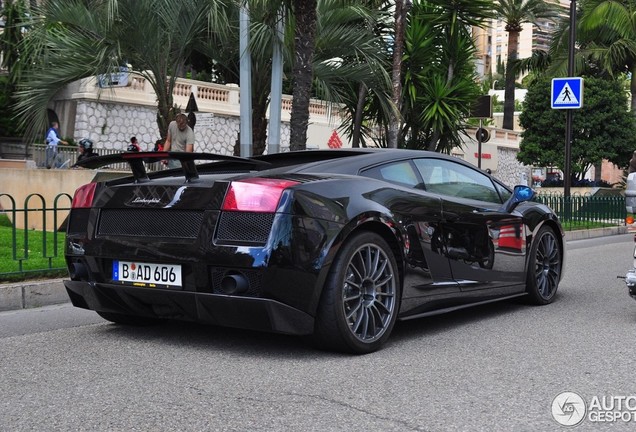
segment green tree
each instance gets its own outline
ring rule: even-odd
[[[572,180],[582,179],[589,168],[605,159],[621,167],[626,167],[636,145],[636,126],[627,109],[627,99],[620,81],[585,77],[585,95],[583,108],[576,111],[573,123],[572,152]],[[565,110],[550,109],[551,85],[550,79],[543,77],[537,79],[530,85],[525,99],[524,108],[519,120],[524,130],[517,159],[526,165],[543,166],[555,166],[564,171],[565,121]]]
[[[4,20],[4,28],[0,36],[0,50],[2,53],[2,65],[9,73],[5,76],[0,77],[0,136],[21,136],[23,133],[23,128],[18,125],[13,117],[13,111],[12,106],[16,103],[15,96],[16,84],[19,80],[20,73],[18,60],[19,58],[19,45],[22,39],[23,29],[22,25],[28,17],[28,9],[25,0],[9,0],[4,2],[2,10],[0,13]]]
[[[470,106],[475,102],[480,93],[474,66],[475,47],[470,30],[471,26],[484,26],[487,18],[491,17],[492,2],[488,0],[470,0],[450,2],[442,0],[414,1],[408,24],[405,40],[403,99],[402,116],[404,123],[399,136],[400,146],[450,153],[451,148],[462,145],[461,135],[465,129]]]
[[[212,39],[222,40],[222,32],[232,29],[227,19],[226,3],[221,0],[58,0],[42,2],[41,7],[36,8],[20,46],[21,79],[18,89],[17,115],[33,138],[47,126],[46,109],[56,92],[67,84],[82,78],[118,71],[121,66],[128,63],[132,65],[132,73],[144,77],[151,85],[157,96],[157,118],[159,131],[164,137],[168,126],[175,113],[172,92],[176,79],[195,46]]]
[[[544,0],[499,0],[495,2],[494,7],[500,19],[504,21],[505,25],[505,29],[508,34],[507,60],[505,70],[504,116],[502,125],[504,129],[514,129],[514,112],[515,80],[518,69],[517,64],[519,37],[525,23],[531,23],[535,24],[543,19],[552,19],[557,15],[557,11],[552,3],[548,3]]]
[[[2,53],[2,66],[7,69],[11,78],[15,78],[14,72],[14,66],[18,64],[19,54],[19,45],[22,39],[23,29],[22,25],[28,16],[28,9],[25,0],[5,0],[1,14],[4,19],[4,28],[0,36],[0,50]]]

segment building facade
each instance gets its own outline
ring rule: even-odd
[[[495,18],[487,28],[474,28],[473,33],[477,48],[476,60],[477,64],[477,72],[482,76],[496,75],[498,71],[498,66],[506,64],[508,56],[508,34],[505,29],[505,21]],[[551,36],[556,29],[559,19],[569,16],[570,0],[546,0],[556,3],[560,6],[561,13],[552,20],[542,20],[536,24],[528,23],[524,24],[519,39],[518,55],[520,59],[531,57],[533,50],[548,50]]]

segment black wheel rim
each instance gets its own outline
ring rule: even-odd
[[[535,260],[535,277],[538,294],[545,299],[550,299],[556,291],[559,282],[560,266],[560,251],[559,246],[554,236],[547,231],[538,241]]]
[[[342,302],[346,321],[351,332],[359,341],[369,343],[379,339],[386,331],[391,322],[396,309],[396,278],[394,269],[389,258],[381,248],[372,244],[366,244],[359,248],[352,256],[347,266],[344,283]]]

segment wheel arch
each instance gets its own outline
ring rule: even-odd
[[[560,224],[555,220],[549,218],[544,220],[540,223],[535,226],[532,230],[532,236],[533,242],[536,235],[543,226],[550,228],[554,232],[560,247],[561,253],[561,258],[560,279],[564,278],[563,277],[563,273],[565,266],[565,241],[564,232]],[[526,261],[526,273],[527,273],[530,260],[530,254],[528,254]]]
[[[315,316],[327,276],[331,270],[331,266],[335,258],[344,244],[354,235],[362,231],[372,232],[382,237],[390,247],[396,261],[398,269],[400,287],[403,286],[405,267],[404,239],[408,238],[396,228],[396,224],[392,221],[379,215],[370,216],[368,214],[355,221],[350,222],[331,243],[327,255],[329,257],[328,264],[323,266],[319,279],[317,294],[312,304],[310,313]]]

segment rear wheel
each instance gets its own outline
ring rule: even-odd
[[[530,299],[533,304],[542,305],[547,304],[552,302],[556,294],[560,278],[562,266],[562,253],[560,244],[554,232],[551,228],[543,226],[539,231],[533,240],[530,255],[527,278],[527,289]]]
[[[381,236],[370,232],[362,232],[351,237],[342,248],[331,266],[331,270],[324,287],[315,323],[314,340],[319,347],[341,351],[361,354],[375,351],[383,345],[392,331],[399,309],[400,287],[396,261],[388,244]]]
[[[95,312],[100,316],[106,320],[118,324],[134,326],[145,326],[157,324],[161,322],[160,319],[145,317],[141,317],[129,315],[115,313],[105,312]]]

